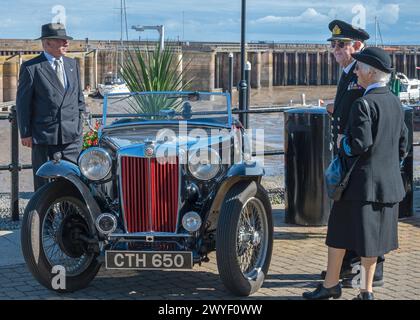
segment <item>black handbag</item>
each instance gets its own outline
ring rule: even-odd
[[[341,199],[343,193],[347,186],[352,172],[355,166],[359,160],[361,156],[358,156],[357,158],[349,169],[350,170],[346,170],[343,157],[339,154],[334,157],[334,158],[329,165],[324,174],[327,191],[328,195],[332,200],[337,201]],[[370,110],[369,106],[366,100],[362,99],[362,100],[366,108],[369,119],[371,121]]]
[[[359,156],[347,172],[345,169],[344,160],[340,155],[336,155],[329,165],[325,172],[325,179],[327,190],[328,195],[332,200],[336,201],[340,200],[341,197],[348,184],[349,179],[352,172],[356,164],[360,158]]]

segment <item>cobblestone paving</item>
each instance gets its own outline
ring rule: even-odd
[[[0,268],[0,300],[5,299],[166,299],[237,299],[226,291],[218,275],[215,254],[210,255],[210,262],[199,266],[194,267],[194,271],[109,271],[102,269],[88,288],[69,294],[57,294],[44,288],[36,282],[24,264]],[[327,248],[324,244],[326,232],[326,227],[303,227],[283,224],[283,210],[278,210],[275,216],[274,250],[269,274],[262,288],[255,294],[247,299],[301,299],[302,292],[312,288],[320,281],[318,273],[326,267]],[[400,220],[399,227],[400,248],[386,256],[385,269],[385,286],[374,291],[377,299],[420,299],[420,275],[418,268],[420,261],[420,216]],[[358,292],[354,289],[343,289],[343,295],[341,299],[352,299]]]

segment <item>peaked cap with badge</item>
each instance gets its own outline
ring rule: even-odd
[[[344,41],[353,41],[351,40],[365,41],[370,38],[369,34],[364,30],[341,20],[334,20],[329,23],[329,28],[332,33],[331,37],[327,41],[339,40]]]

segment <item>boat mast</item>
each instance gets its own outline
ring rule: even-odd
[[[123,64],[123,50],[124,46],[123,41],[124,25],[124,21],[126,21],[126,7],[125,0],[121,0],[120,15],[120,46],[117,50],[117,58],[116,56],[117,62],[117,68],[116,77],[118,77],[119,70],[120,72]],[[118,57],[119,59],[119,67],[121,68],[118,68]],[[127,36],[128,38],[128,34],[127,32]]]

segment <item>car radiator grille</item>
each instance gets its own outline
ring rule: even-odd
[[[169,158],[166,163],[159,163],[156,158],[144,158],[123,156],[121,159],[121,192],[124,217],[126,223],[127,231],[131,233],[136,232],[176,232],[178,208],[179,180],[179,167],[178,158]]]

